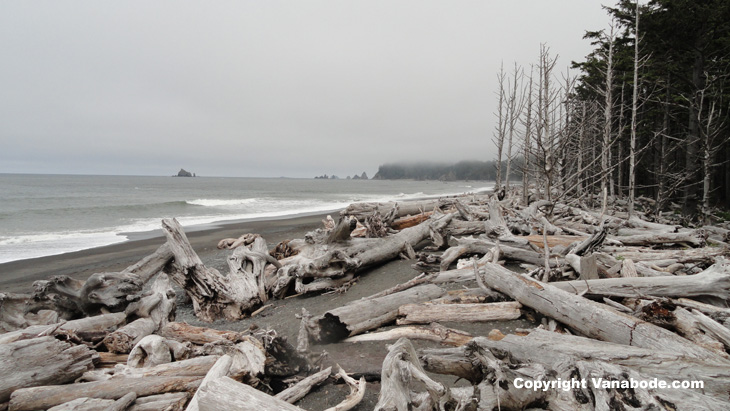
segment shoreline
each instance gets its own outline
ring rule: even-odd
[[[156,230],[142,233],[130,233],[127,240],[119,243],[60,254],[0,263],[0,292],[21,293],[33,293],[32,285],[34,281],[47,279],[55,275],[66,275],[72,278],[84,280],[94,273],[120,271],[152,253],[166,241],[161,231]],[[206,262],[219,253],[229,251],[217,249],[217,244],[222,238],[237,237],[246,233],[259,233],[271,247],[286,239],[302,238],[305,233],[322,226],[321,220],[330,215],[338,213],[338,209],[330,212],[306,213],[297,215],[239,221],[234,220],[184,227],[187,236],[196,253]]]

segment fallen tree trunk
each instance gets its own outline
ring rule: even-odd
[[[201,388],[199,393],[198,402],[200,409],[207,410],[230,410],[253,411],[305,411],[300,408],[276,398],[245,384],[240,383],[228,377],[221,377],[211,381]]]
[[[111,313],[48,325],[38,325],[0,335],[0,344],[38,337],[44,335],[71,335],[88,342],[96,342],[101,340],[110,332],[115,330],[126,321],[126,317],[125,313]]]
[[[27,411],[45,409],[83,397],[109,399],[117,400],[130,392],[135,392],[139,397],[170,392],[183,392],[192,393],[198,386],[203,378],[197,377],[178,377],[158,377],[126,378],[58,386],[45,386],[21,389],[14,392],[10,397],[9,411]]]
[[[467,304],[405,304],[399,307],[398,311],[398,315],[404,317],[397,320],[397,324],[401,325],[410,324],[420,324],[434,322],[476,322],[510,320],[516,319],[521,316],[520,308],[522,307],[520,303],[514,302],[499,302],[501,303]]]
[[[344,306],[328,311],[322,316],[314,320],[319,326],[320,331],[317,339],[323,342],[335,342],[361,333],[365,331],[377,328],[385,324],[395,321],[398,314],[398,308],[403,304],[429,301],[443,295],[445,291],[439,287],[431,284],[424,284],[399,292],[376,298],[365,298],[354,301]]]
[[[585,335],[597,339],[626,345],[677,352],[698,358],[724,360],[715,353],[691,344],[686,340],[667,330],[611,309],[606,306],[559,289],[549,284],[536,281],[528,277],[516,274],[497,264],[488,263],[479,274],[487,286],[508,295],[524,305],[565,324]]]
[[[715,264],[698,274],[686,276],[636,277],[568,281],[551,283],[555,287],[565,291],[581,295],[585,294],[605,296],[640,298],[645,296],[664,297],[680,297],[713,296],[726,300],[730,294],[730,262],[720,257]]]
[[[69,343],[60,341],[50,336],[0,344],[0,376],[0,403],[6,402],[14,391],[23,388],[54,384],[63,384],[73,381],[87,371],[93,369],[93,361],[96,356],[96,352],[83,345],[75,346]],[[48,361],[49,357],[53,361]]]
[[[614,237],[611,239],[619,241],[623,244],[629,246],[645,246],[663,244],[685,244],[696,248],[705,246],[706,241],[702,232],[696,231],[692,232],[670,233],[663,232],[659,233],[643,234],[627,236]]]

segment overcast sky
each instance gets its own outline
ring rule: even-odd
[[[565,70],[572,60],[581,60],[591,50],[583,32],[605,28],[609,21],[598,0],[367,1],[270,1],[4,1],[0,6],[0,172],[169,175],[183,167],[200,175],[231,176],[309,177],[325,173],[343,177],[365,171],[371,176],[380,164],[391,161],[493,159],[495,151],[491,140],[495,123],[496,75],[501,63],[527,65],[536,61],[540,43],[546,43]]]

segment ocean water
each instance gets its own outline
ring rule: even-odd
[[[348,180],[325,180],[315,179],[198,177],[190,178],[127,176],[39,175],[0,174],[0,263],[82,250],[126,241],[135,234],[156,234],[162,218],[176,217],[186,229],[208,227],[220,222],[272,218],[283,218],[306,214],[336,211],[354,202],[404,200],[411,198],[432,197],[490,190],[494,184],[489,182],[468,182]]]

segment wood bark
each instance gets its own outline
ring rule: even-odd
[[[6,402],[14,391],[27,387],[33,387],[52,384],[63,384],[73,381],[87,371],[93,369],[93,362],[96,356],[94,351],[83,345],[75,346],[69,343],[60,341],[50,336],[24,340],[8,343],[0,344],[0,384],[0,403]],[[48,361],[49,357],[53,361]]]
[[[82,397],[110,399],[116,400],[131,392],[135,392],[139,397],[170,392],[191,392],[196,389],[201,381],[201,377],[158,377],[126,378],[58,386],[45,386],[21,389],[13,392],[10,399],[9,410],[14,411],[26,411],[49,408]]]

